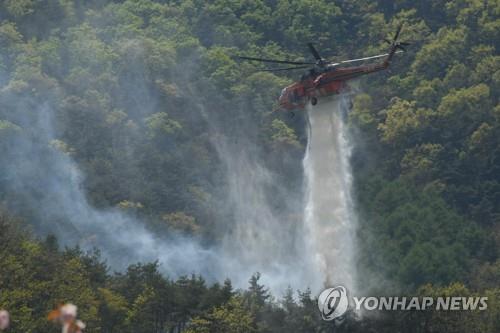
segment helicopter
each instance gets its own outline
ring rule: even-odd
[[[279,105],[278,110],[286,110],[290,111],[298,109],[304,109],[309,101],[314,107],[318,102],[318,98],[342,93],[351,90],[346,81],[371,73],[383,70],[388,68],[393,57],[396,53],[400,53],[406,51],[405,47],[411,44],[407,42],[402,42],[398,40],[403,24],[400,23],[392,40],[384,39],[384,41],[390,45],[389,52],[373,56],[336,62],[327,60],[322,57],[311,42],[307,44],[309,49],[315,60],[314,62],[308,62],[268,59],[244,56],[238,56],[238,58],[243,60],[270,63],[294,65],[293,67],[277,68],[270,68],[259,70],[269,72],[280,72],[308,68],[308,71],[302,76],[300,80],[284,88],[278,100]],[[370,60],[378,59],[384,58],[383,62],[379,63],[344,67],[343,65]]]

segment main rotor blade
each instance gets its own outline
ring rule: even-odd
[[[308,46],[315,59],[319,61],[322,60],[322,59],[318,52],[315,48],[312,43],[307,43]]]
[[[343,61],[342,60],[339,64],[355,62],[363,61],[380,58],[385,57],[389,55],[390,54],[387,53],[383,54],[367,57],[355,59],[351,59]],[[394,53],[401,53],[404,51],[397,51]],[[334,63],[333,65],[335,65]]]
[[[274,63],[286,64],[299,65],[314,65],[314,63],[308,62],[303,62],[289,61],[281,60],[267,59],[254,57],[238,56],[238,58],[245,60],[256,61]]]
[[[394,37],[394,41],[396,41],[398,38],[400,33],[403,26],[403,23],[401,23],[398,27],[398,28]]]
[[[261,71],[267,72],[284,71],[290,70],[303,69],[311,67],[309,66],[299,66],[297,67],[291,67],[283,68],[267,69],[258,70]]]

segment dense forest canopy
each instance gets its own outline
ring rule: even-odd
[[[487,295],[491,299],[487,313],[455,313],[395,314],[388,318],[347,319],[338,331],[363,332],[370,326],[378,331],[487,332],[499,331],[500,223],[500,4],[497,0],[347,1],[308,0],[244,1],[152,1],[4,0],[0,4],[0,199],[2,206],[0,225],[0,307],[12,311],[12,332],[50,332],[55,329],[44,319],[47,312],[60,302],[70,300],[78,305],[89,332],[286,332],[317,332],[333,328],[331,323],[321,322],[312,293],[306,289],[272,297],[254,274],[247,290],[234,289],[229,280],[211,284],[197,276],[168,278],[168,268],[155,263],[137,263],[116,274],[98,254],[79,250],[78,232],[64,220],[69,215],[60,199],[78,200],[60,189],[60,184],[77,179],[88,205],[97,209],[119,209],[157,234],[179,233],[188,237],[199,237],[205,245],[220,241],[220,230],[238,217],[226,205],[228,164],[218,148],[220,129],[225,129],[225,140],[249,142],[249,152],[264,162],[281,186],[267,188],[275,209],[289,220],[297,218],[302,187],[302,160],[305,147],[305,121],[302,115],[292,118],[272,111],[281,88],[299,76],[258,72],[255,64],[237,62],[235,54],[301,60],[307,57],[305,43],[313,41],[325,55],[336,59],[377,54],[386,50],[383,39],[392,34],[398,24],[404,21],[403,39],[413,42],[405,54],[396,56],[389,70],[362,78],[348,120],[356,142],[353,157],[356,206],[359,212],[359,254],[360,284],[369,286],[373,293],[401,292],[426,295]],[[78,172],[56,174],[66,162],[70,161]],[[70,235],[58,240],[51,234]]]

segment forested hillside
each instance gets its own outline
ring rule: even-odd
[[[497,0],[347,1],[308,0],[244,1],[154,1],[2,0],[0,10],[0,307],[9,309],[13,318],[12,332],[50,332],[55,329],[45,319],[48,311],[64,300],[78,304],[88,332],[284,332],[318,332],[333,328],[331,323],[322,322],[307,284],[301,292],[270,296],[255,274],[247,290],[235,290],[229,281],[208,284],[201,276],[169,278],[169,268],[155,263],[137,263],[116,274],[114,265],[98,255],[80,250],[76,245],[99,245],[91,236],[81,240],[79,226],[66,221],[78,211],[117,209],[136,219],[155,234],[167,235],[173,232],[211,244],[220,241],[221,231],[238,218],[227,202],[228,174],[232,164],[223,159],[222,142],[249,142],[247,154],[263,161],[274,177],[267,190],[273,209],[283,215],[284,224],[297,218],[302,190],[302,160],[305,148],[305,119],[300,113],[295,117],[272,112],[281,88],[299,77],[300,73],[286,75],[258,72],[255,64],[237,62],[235,54],[302,60],[307,56],[305,43],[313,41],[327,56],[339,59],[377,54],[387,49],[383,39],[390,36],[401,21],[405,23],[401,37],[412,44],[406,53],[396,56],[389,70],[362,78],[349,115],[350,128],[355,141],[353,157],[356,206],[359,216],[359,283],[374,293],[437,295],[488,295],[490,300],[487,312],[394,314],[387,318],[349,318],[334,331],[367,332],[367,326],[381,332],[500,332],[500,262],[499,256],[500,234],[500,4]],[[80,198],[63,187],[68,181],[78,184],[89,206],[67,209]],[[127,255],[118,251],[115,255],[127,261]]]

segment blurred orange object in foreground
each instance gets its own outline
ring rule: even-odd
[[[85,327],[85,324],[79,320],[76,319],[77,315],[77,306],[73,304],[69,303],[60,306],[56,309],[51,311],[48,315],[48,320],[56,322],[62,325],[62,333],[82,333],[82,331]]]

